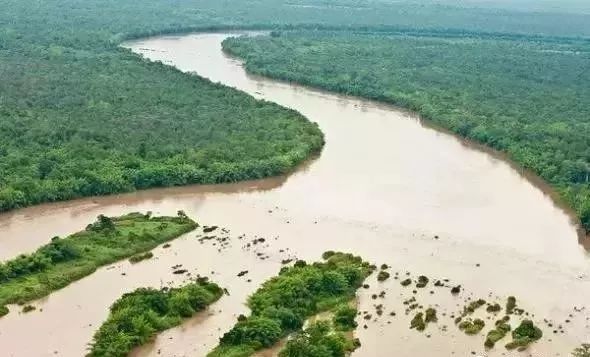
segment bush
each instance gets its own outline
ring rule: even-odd
[[[385,281],[385,280],[389,279],[390,275],[391,274],[386,271],[380,271],[377,276],[377,280],[381,282]]]
[[[524,319],[520,324],[512,333],[513,340],[505,346],[509,350],[517,348],[526,348],[529,344],[542,338],[543,334],[541,330],[530,320]]]

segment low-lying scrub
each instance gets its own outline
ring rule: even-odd
[[[487,335],[486,339],[484,343],[484,346],[489,349],[493,348],[498,341],[505,337],[507,333],[511,330],[511,326],[505,322],[499,320],[496,325],[496,328],[489,331]]]
[[[216,284],[208,282],[206,278],[200,278],[195,282],[176,289],[166,289],[159,290],[148,288],[141,288],[124,295],[112,305],[108,319],[95,334],[89,355],[91,357],[110,357],[127,356],[132,349],[147,342],[159,332],[180,324],[182,320],[192,316],[220,298],[223,294],[223,290]]]
[[[484,321],[478,318],[474,319],[475,320],[468,319],[461,321],[458,326],[460,330],[464,331],[466,335],[473,335],[477,334],[483,329],[485,325]]]
[[[197,224],[186,216],[182,211],[175,217],[153,217],[149,214],[134,213],[118,217],[109,218],[101,215],[95,223],[88,225],[85,230],[74,234],[66,238],[53,238],[50,243],[40,248],[32,254],[19,256],[0,265],[0,306],[13,303],[23,304],[27,302],[44,296],[94,272],[97,268],[154,248],[161,243],[171,240],[196,228]]]
[[[252,355],[255,351],[272,346],[290,333],[301,329],[305,320],[317,313],[335,308],[350,301],[367,276],[373,271],[373,267],[359,257],[342,253],[328,252],[323,255],[325,262],[309,264],[299,260],[293,267],[283,267],[278,276],[269,280],[249,298],[248,303],[252,314],[248,317],[241,316],[235,326],[220,339],[220,344],[207,356],[212,357],[242,357]],[[335,314],[340,318],[349,313],[340,314]],[[302,335],[303,340],[309,340],[308,336]]]
[[[133,256],[128,260],[133,264],[135,264],[141,262],[141,261],[150,259],[154,256],[152,252],[150,251],[151,252],[147,252],[139,254]]]

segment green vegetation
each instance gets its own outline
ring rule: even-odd
[[[590,344],[585,343],[578,347],[572,352],[572,356],[575,357],[590,357]]]
[[[508,324],[500,320],[496,325],[496,328],[489,331],[486,337],[484,344],[486,348],[490,349],[494,347],[496,342],[500,340],[505,337],[507,333],[511,330],[511,326]]]
[[[436,309],[432,308],[428,308],[425,313],[425,317],[424,321],[427,323],[431,323],[432,322],[434,323],[438,321]]]
[[[296,333],[293,338],[288,341],[284,349],[279,353],[279,357],[344,357],[347,353],[355,350],[358,346],[357,340],[353,340],[343,333],[335,330],[333,325],[328,321],[319,321],[313,323],[303,331]]]
[[[153,217],[137,213],[111,218],[101,215],[95,223],[91,224],[83,231],[62,239],[57,237],[53,238],[51,242],[29,255],[23,255],[0,264],[0,306],[12,303],[24,303],[48,295],[53,291],[64,287],[94,272],[97,268],[154,248],[162,243],[173,239],[196,228],[197,224],[180,211],[177,217]]]
[[[506,348],[510,350],[517,348],[520,349],[524,349],[530,344],[535,341],[539,340],[543,335],[542,331],[537,327],[534,324],[531,320],[523,320],[519,326],[512,332],[513,341],[512,341],[506,345]]]
[[[466,335],[474,335],[479,333],[485,326],[485,322],[482,320],[478,318],[474,319],[475,320],[468,319],[461,321],[458,326],[460,330],[464,331]]]
[[[423,312],[417,312],[412,319],[410,323],[410,329],[415,329],[418,331],[424,331],[429,323],[435,323],[438,321],[436,309],[432,308],[428,308],[425,313]]]
[[[95,334],[89,355],[93,357],[108,357],[127,356],[132,349],[147,342],[159,332],[180,324],[182,320],[192,316],[220,298],[223,294],[223,290],[215,284],[208,282],[206,278],[201,278],[197,281],[179,288],[158,290],[149,288],[141,288],[124,295],[110,307],[110,315]]]
[[[345,32],[307,31],[277,32],[272,36],[232,38],[224,42],[224,50],[244,59],[249,72],[391,103],[417,112],[424,118],[459,135],[503,152],[522,167],[532,170],[553,186],[565,201],[573,207],[585,228],[590,230],[590,107],[586,104],[590,94],[590,40],[524,37],[486,36],[479,34],[457,34],[452,32],[432,34],[402,34],[366,30],[362,32]]]
[[[418,281],[416,285],[417,288],[425,288],[429,281],[428,277],[422,275],[418,277]]]
[[[390,273],[386,271],[383,270],[379,272],[377,276],[377,280],[381,282],[385,281],[385,280],[389,279],[390,275]]]
[[[514,296],[510,296],[507,298],[506,309],[506,313],[507,315],[515,313],[514,312],[515,307],[516,309],[516,299]]]
[[[129,261],[133,264],[140,262],[144,260],[150,259],[154,256],[152,252],[147,252],[139,254],[132,256],[133,257],[129,258]]]
[[[290,28],[298,26],[317,29],[353,28],[433,34],[497,33],[510,38],[519,38],[526,34],[537,36],[590,36],[590,16],[586,13],[524,12],[438,4],[420,5],[412,1],[381,1],[337,0],[329,2],[302,0],[221,1],[215,0],[128,0],[55,0],[38,2],[6,0],[0,6],[0,74],[0,212],[41,202],[65,200],[81,196],[100,195],[151,187],[204,183],[230,182],[284,173],[321,148],[323,140],[320,130],[296,113],[266,102],[257,101],[235,90],[183,73],[159,63],[150,63],[118,47],[124,39],[168,33],[235,28]],[[572,173],[578,170],[574,159]],[[387,78],[376,73],[377,78]]]
[[[292,267],[283,267],[279,275],[269,280],[249,298],[248,305],[252,314],[248,317],[241,316],[235,326],[220,339],[220,344],[208,356],[238,357],[249,356],[258,350],[270,347],[290,333],[301,329],[305,320],[320,312],[338,308],[353,299],[356,291],[373,269],[359,257],[348,254],[330,252],[325,262],[309,264],[300,261]],[[336,313],[338,325],[342,323],[341,318],[351,312]],[[299,336],[305,342],[311,338],[305,333]]]
[[[424,331],[426,327],[426,324],[424,320],[424,313],[422,312],[417,312],[410,322],[410,329],[415,329],[418,331]]]
[[[36,307],[32,305],[26,305],[22,308],[22,312],[25,313],[31,312],[37,309],[36,308]]]
[[[0,305],[0,317],[2,317],[8,314],[9,313],[9,309],[6,306]]]
[[[333,320],[333,324],[336,330],[343,331],[349,331],[355,329],[358,325],[355,320],[358,312],[357,309],[352,307],[348,305],[343,305],[336,308],[334,313]]]

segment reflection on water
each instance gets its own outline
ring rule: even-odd
[[[288,176],[236,184],[161,189],[33,207],[0,216],[0,259],[7,259],[25,251],[33,250],[54,235],[64,235],[83,228],[99,214],[115,215],[131,211],[152,211],[156,214],[174,214],[180,209],[204,224],[228,227],[231,246],[223,250],[212,242],[201,244],[193,233],[173,242],[171,249],[155,249],[156,258],[133,266],[124,261],[101,270],[35,304],[44,310],[28,314],[12,313],[0,320],[0,343],[4,354],[18,356],[81,356],[95,329],[107,315],[109,305],[123,293],[140,286],[158,286],[181,283],[184,278],[172,275],[170,267],[178,263],[191,272],[207,275],[230,291],[205,314],[159,336],[153,344],[135,351],[135,355],[203,356],[233,323],[239,314],[247,312],[243,303],[259,284],[277,273],[286,257],[317,260],[325,249],[352,251],[378,264],[387,263],[399,271],[451,279],[467,288],[465,295],[456,298],[445,292],[417,294],[424,306],[438,304],[438,311],[452,314],[468,295],[499,300],[515,294],[525,309],[536,312],[536,319],[563,320],[573,309],[583,307],[590,295],[590,266],[568,215],[553,203],[550,197],[507,163],[456,138],[427,127],[413,115],[382,104],[303,88],[246,74],[238,61],[224,55],[219,49],[225,33],[154,38],[127,44],[131,49],[151,59],[163,61],[262,98],[297,110],[320,125],[326,136],[326,146],[320,157]],[[466,337],[446,321],[429,331],[429,338],[408,329],[410,317],[404,316],[401,301],[405,298],[397,280],[392,279],[384,283],[370,282],[371,288],[360,292],[361,311],[374,309],[371,294],[386,290],[385,309],[398,311],[398,317],[371,321],[357,332],[363,346],[354,354],[360,356],[390,356],[463,355],[482,350],[483,338]],[[588,336],[584,313],[568,322],[567,334],[551,337],[533,346],[532,353],[543,356],[562,355]],[[247,239],[267,237],[266,245],[247,249]],[[248,280],[235,275],[242,270],[249,270]],[[500,347],[486,355],[501,355],[504,351]],[[448,332],[439,330],[444,323],[449,324]],[[261,261],[257,253],[270,257]]]

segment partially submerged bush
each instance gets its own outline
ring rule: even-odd
[[[132,256],[129,260],[132,264],[134,264],[140,262],[144,260],[150,259],[154,256],[152,252],[145,252],[147,253],[143,253]]]
[[[497,324],[495,329],[490,330],[487,335],[485,340],[484,345],[487,348],[492,348],[494,347],[496,342],[505,337],[506,335],[511,329],[510,325],[506,323],[502,322],[498,324]]]
[[[401,285],[405,287],[406,286],[410,285],[412,282],[413,281],[409,278],[406,279],[400,282]]]
[[[479,333],[485,326],[485,322],[482,320],[478,318],[474,319],[475,320],[468,319],[461,321],[458,326],[460,330],[464,331],[467,335],[474,335]]]
[[[426,323],[424,320],[424,315],[421,311],[415,314],[415,315],[412,319],[410,325],[410,329],[415,329],[418,331],[424,331],[426,327]]]
[[[525,319],[521,323],[512,333],[513,340],[505,346],[509,350],[517,348],[526,348],[529,344],[542,338],[543,334],[541,330],[530,320]]]
[[[422,275],[418,277],[418,281],[416,285],[417,288],[425,288],[429,281],[428,277]]]
[[[25,305],[22,310],[23,313],[26,313],[31,312],[37,309],[36,308],[36,307],[32,305]]]
[[[379,272],[377,276],[377,280],[381,282],[385,281],[385,280],[389,279],[390,275],[390,273],[382,270],[382,271]]]
[[[332,327],[328,321],[319,321],[312,324],[303,331],[296,333],[294,337],[287,342],[285,348],[279,353],[279,357],[342,357],[353,351],[360,346],[360,341],[347,338],[343,333],[334,331]]]
[[[585,343],[578,347],[572,352],[572,356],[575,357],[590,357],[590,345],[589,343]]]
[[[425,322],[428,323],[432,322],[436,322],[438,321],[437,314],[436,310],[433,308],[428,308],[425,313]]]
[[[506,305],[506,314],[508,315],[513,313],[516,306],[516,298],[513,296],[509,296],[511,297],[508,297]]]
[[[502,307],[497,303],[493,303],[495,304],[489,304],[486,309],[487,312],[494,313],[498,312],[502,310]]]
[[[470,314],[472,314],[476,310],[482,306],[486,304],[486,301],[482,299],[477,299],[479,300],[472,301],[464,307],[463,312],[463,316]]]

